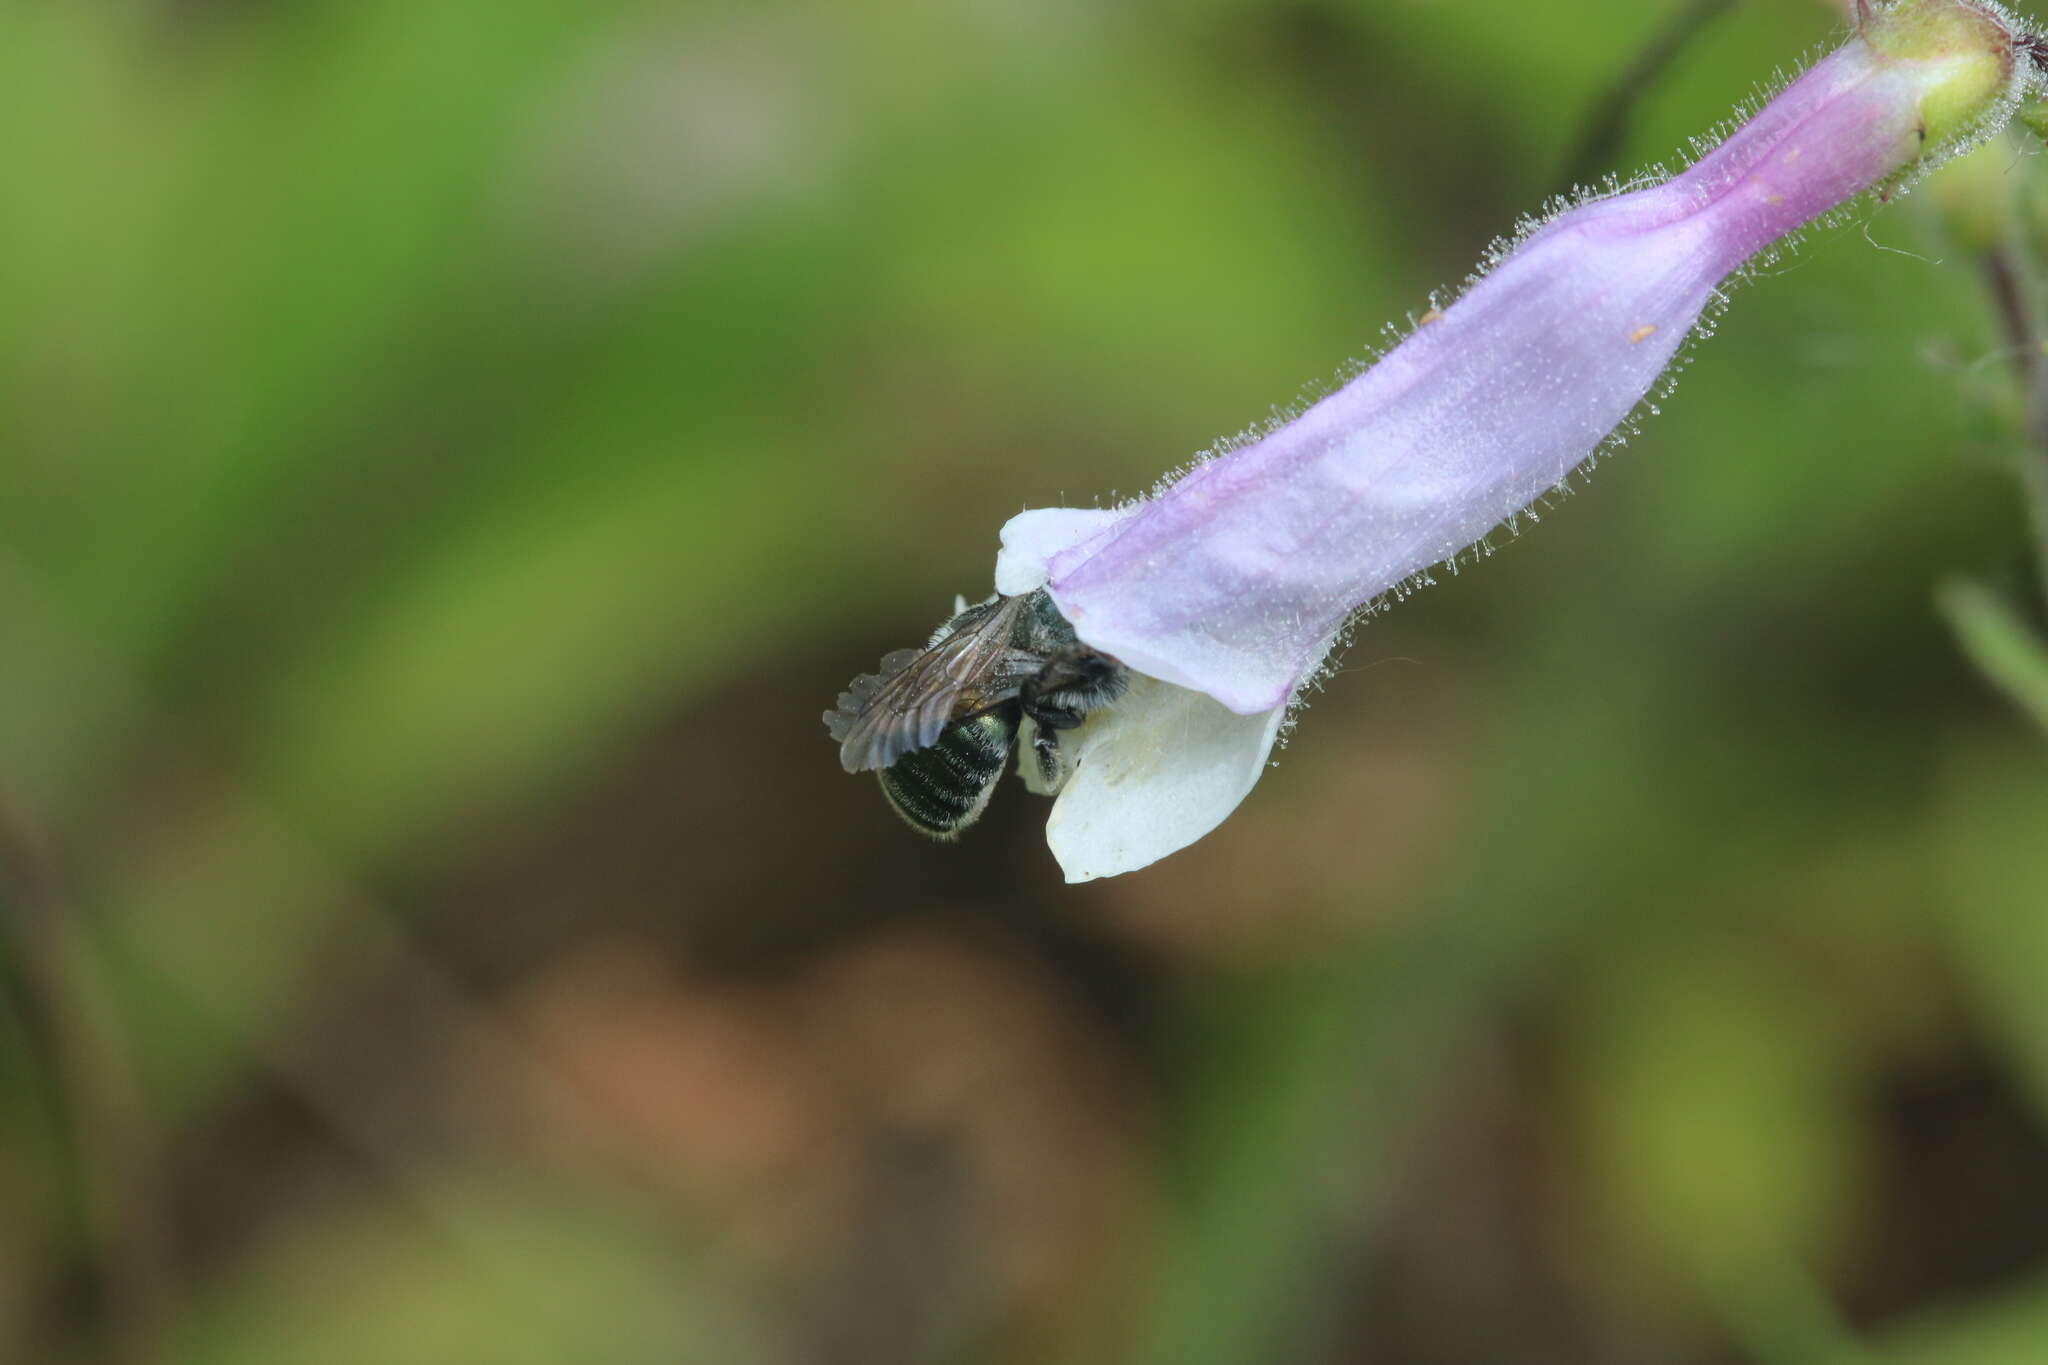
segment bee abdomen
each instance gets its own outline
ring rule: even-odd
[[[978,818],[1006,767],[1020,717],[1019,707],[1012,703],[949,726],[931,746],[909,753],[877,774],[887,800],[908,823],[934,838],[951,839]]]

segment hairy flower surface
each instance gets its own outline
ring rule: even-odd
[[[996,588],[1007,595],[1045,587],[1080,639],[1144,676],[1125,699],[1071,737],[1077,764],[1049,822],[1049,839],[1070,881],[1130,871],[1203,836],[1239,803],[1264,767],[1288,704],[1357,610],[1465,550],[1568,478],[1649,395],[1730,275],[1782,237],[1873,188],[1889,188],[2002,123],[2035,76],[2019,26],[1998,7],[1973,0],[1906,0],[1861,16],[1856,33],[1675,178],[1580,203],[1529,231],[1446,308],[1431,311],[1387,356],[1286,424],[1193,468],[1149,499],[1117,510],[1045,509],[1020,514],[1003,529]]]

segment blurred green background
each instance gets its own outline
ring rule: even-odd
[[[1124,494],[1336,373],[1573,177],[1574,148],[1677,5],[900,0],[886,5],[556,0],[17,0],[0,15],[0,711],[0,1362],[1158,1362],[2027,1362],[2048,1360],[2048,744],[1964,662],[1934,608],[1935,584],[1961,572],[2023,601],[2035,573],[2010,453],[2015,403],[1980,276],[1919,195],[1820,231],[1746,287],[1657,420],[1508,551],[1371,623],[1251,800],[1203,844],[1137,875],[1067,888],[1042,845],[1046,805],[1007,781],[984,825],[953,848],[923,844],[839,766],[817,717],[847,680],[987,588],[997,526],[1019,508]],[[1839,25],[1825,4],[1744,2],[1715,15],[1631,105],[1614,171],[1667,158]]]

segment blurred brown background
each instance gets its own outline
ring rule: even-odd
[[[1124,494],[1336,373],[1572,179],[1575,156],[1679,5],[1308,2],[756,4],[444,0],[29,3],[0,9],[0,822],[0,952],[0,1360],[30,1362],[1459,1362],[2048,1361],[2048,744],[1966,664],[1934,609],[1935,584],[1960,572],[2024,601],[2035,570],[2011,463],[2016,402],[1979,272],[1919,194],[1806,239],[1747,287],[1658,419],[1507,552],[1373,621],[1246,806],[1200,846],[1128,878],[1068,888],[1042,845],[1046,805],[1006,780],[984,824],[955,847],[921,842],[839,766],[817,717],[847,680],[986,589],[998,525],[1018,508]],[[1612,170],[1668,159],[1838,22],[1825,5],[1723,5],[1625,105]],[[2013,186],[2041,164],[2015,142],[1992,154]]]

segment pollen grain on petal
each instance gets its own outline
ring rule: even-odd
[[[1656,333],[1659,329],[1655,324],[1646,324],[1633,330],[1629,335],[1628,339],[1631,345],[1640,343]]]

